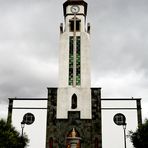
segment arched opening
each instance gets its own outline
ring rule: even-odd
[[[68,134],[67,137],[66,144],[66,148],[71,148],[70,143],[70,139],[67,139],[73,137],[73,134],[75,135],[74,136],[78,138],[80,138],[80,136],[79,132],[75,129],[73,129],[72,129]],[[77,144],[76,148],[81,148],[81,141],[79,140]],[[72,132],[74,131],[73,130],[74,130],[75,133]]]
[[[71,102],[71,107],[72,109],[76,109],[77,107],[77,98],[76,94],[73,94]]]
[[[53,148],[53,138],[51,136],[49,139],[49,148]]]
[[[99,142],[98,138],[95,138],[95,148],[99,148]]]

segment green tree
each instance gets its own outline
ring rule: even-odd
[[[134,147],[137,148],[148,148],[148,119],[146,119],[144,123],[138,127],[138,129],[134,132],[130,131],[130,134],[129,134],[131,141],[132,142]]]
[[[2,119],[0,119],[0,148],[23,148],[27,145],[28,141],[27,137],[26,136],[22,137],[18,131],[16,131],[16,129],[9,123],[8,123]]]

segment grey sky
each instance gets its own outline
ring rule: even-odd
[[[51,86],[58,86],[58,65],[59,33],[59,25],[63,20],[63,14],[62,5],[65,0],[5,0],[0,0],[0,105],[0,116],[5,116],[7,112],[3,110],[8,102],[8,97],[47,97],[47,92],[46,87]],[[148,111],[146,107],[148,104],[148,95],[147,91],[148,85],[148,49],[148,0],[87,0],[88,4],[88,20],[91,24],[91,39],[92,46],[91,50],[92,56],[91,62],[92,68],[92,86],[102,87],[102,97],[139,97],[143,98],[143,114],[145,118]]]

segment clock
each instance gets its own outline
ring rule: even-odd
[[[80,11],[80,7],[78,5],[75,5],[71,6],[71,12],[75,14],[79,12]]]

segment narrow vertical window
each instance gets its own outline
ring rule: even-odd
[[[49,148],[53,148],[53,139],[54,138],[50,137],[49,142]]]
[[[73,38],[71,35],[69,38],[69,85],[72,85],[73,83],[73,63],[74,59],[73,56],[74,58],[73,53]]]
[[[73,94],[71,103],[71,107],[72,109],[76,109],[77,107],[77,98],[76,94]]]
[[[95,138],[95,148],[99,148],[99,142],[98,138]]]
[[[76,46],[77,44],[76,48],[77,47],[76,62],[76,85],[80,85],[80,81],[81,77],[80,73],[81,71],[80,70],[81,66],[80,68],[81,55],[80,48],[81,47],[80,43],[81,45],[80,41],[80,37],[79,35],[76,39],[77,43]]]
[[[78,87],[81,83],[81,66],[80,68],[81,62],[81,49],[80,49],[81,47],[80,36],[77,36],[76,39],[76,84]],[[74,61],[73,44],[73,36],[70,36],[69,39],[69,85],[73,85],[73,65],[74,67],[73,63]]]
[[[76,20],[76,31],[80,31],[80,26],[81,22],[80,24],[81,21],[80,20]],[[74,20],[70,20],[69,24],[70,22],[70,31],[73,32],[74,30]]]

